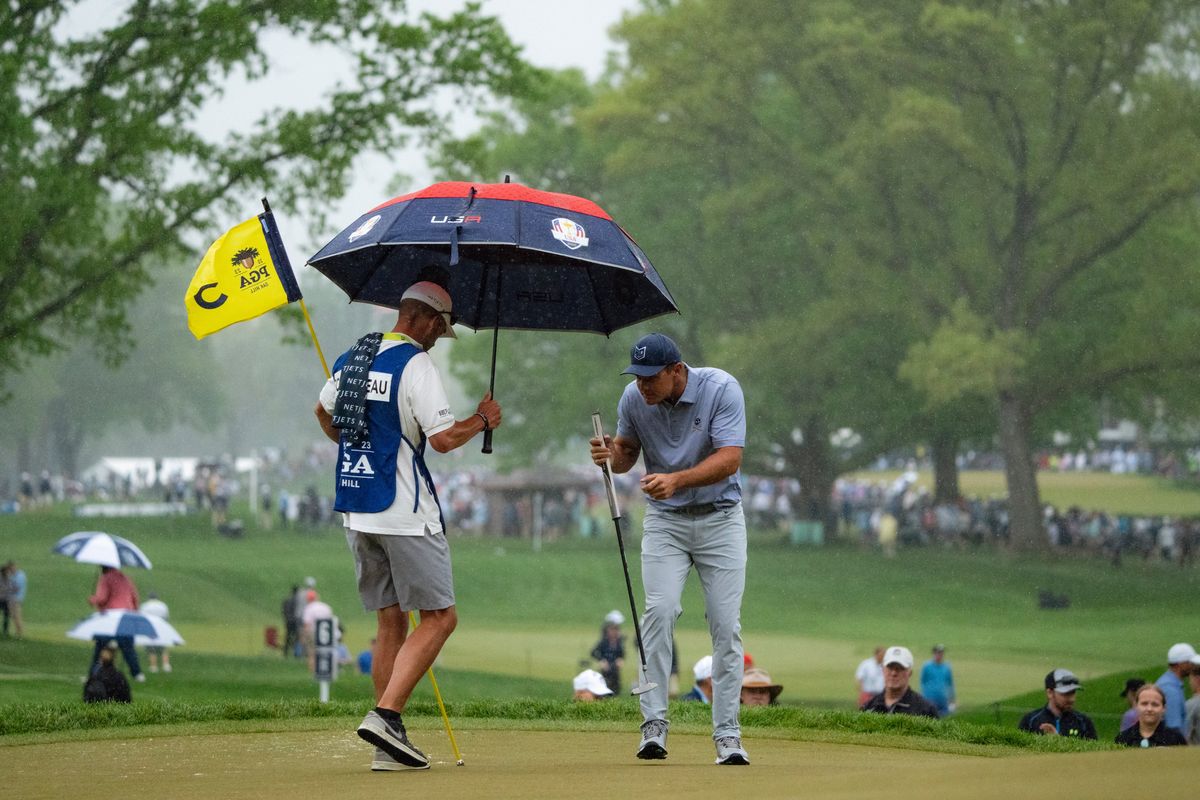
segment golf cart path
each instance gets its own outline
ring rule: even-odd
[[[629,791],[648,798],[876,798],[933,797],[1010,798],[1018,796],[1142,797],[1190,792],[1200,763],[1200,747],[994,758],[856,745],[746,739],[753,763],[749,768],[716,767],[711,739],[701,735],[671,734],[669,760],[645,763],[633,758],[637,733],[464,730],[455,732],[467,765],[457,768],[443,733],[432,730],[415,731],[415,742],[430,751],[434,768],[421,772],[373,773],[368,769],[372,751],[349,730],[200,735],[21,745],[0,749],[0,774],[7,797],[55,800],[70,796],[113,797],[149,796],[204,799],[293,800],[298,797],[379,798],[381,791],[439,797],[534,798],[595,798]]]

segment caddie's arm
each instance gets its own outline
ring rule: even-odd
[[[660,473],[648,474],[642,479],[641,487],[644,492],[654,499],[666,499],[683,489],[702,487],[716,483],[732,475],[740,469],[743,452],[743,447],[729,446],[717,449],[696,466],[673,473]]]
[[[333,426],[332,416],[319,401],[315,408],[315,414],[322,430],[327,437],[332,441],[336,443],[340,442],[340,433],[338,429]]]
[[[440,453],[449,452],[463,445],[476,435],[481,432],[499,427],[502,421],[502,410],[500,405],[492,399],[489,391],[478,405],[475,414],[462,420],[457,420],[451,427],[430,436],[428,440],[433,449]]]

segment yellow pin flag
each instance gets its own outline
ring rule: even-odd
[[[230,325],[253,318],[285,304],[302,298],[271,211],[267,210],[262,214],[234,226],[212,244],[202,260],[188,288],[184,299],[190,330],[198,340]]]

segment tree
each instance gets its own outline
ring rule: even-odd
[[[87,339],[70,340],[58,351],[28,368],[15,390],[8,417],[15,422],[5,433],[5,437],[31,435],[28,450],[37,450],[41,464],[34,463],[30,451],[17,466],[24,471],[50,467],[70,477],[79,476],[81,454],[86,444],[110,432],[119,433],[127,454],[140,452],[139,438],[144,434],[163,431],[185,422],[210,430],[219,426],[230,406],[218,379],[223,367],[208,348],[197,347],[186,332],[185,314],[176,284],[160,279],[131,304],[128,316],[132,357],[117,366],[105,346]],[[179,335],[163,334],[165,324]]]
[[[820,493],[840,467],[826,434],[845,425],[861,432],[864,453],[920,441],[932,442],[941,472],[952,474],[957,443],[998,433],[1005,458],[1015,541],[1026,549],[1044,546],[1033,454],[1037,437],[1103,396],[1136,397],[1167,387],[1180,396],[1197,360],[1191,351],[1200,321],[1192,312],[1200,285],[1178,280],[1192,268],[1200,169],[1200,106],[1193,67],[1200,9],[1170,0],[939,2],[761,2],[684,0],[647,6],[617,28],[628,57],[587,102],[561,104],[559,117],[543,113],[558,146],[578,140],[582,163],[554,173],[534,152],[519,153],[541,179],[588,180],[589,193],[626,224],[657,266],[685,313],[672,327],[690,359],[729,365],[745,385],[762,451],[780,452]],[[509,126],[530,131],[533,118]]]
[[[861,10],[859,29],[839,43],[848,60],[875,72],[888,93],[886,103],[849,132],[845,176],[863,198],[839,230],[873,263],[887,264],[894,298],[923,310],[924,343],[914,343],[905,373],[935,406],[982,390],[996,405],[1016,543],[1031,550],[1045,547],[1032,446],[1039,421],[1083,398],[1154,376],[1194,369],[1194,287],[1177,281],[1194,259],[1179,243],[1194,238],[1194,198],[1200,186],[1200,95],[1189,58],[1196,50],[1200,13],[1191,3],[1131,0],[1120,2],[903,3]],[[972,364],[975,380],[945,380]],[[867,229],[887,232],[884,241],[855,234]]]
[[[127,302],[143,288],[165,252],[212,238],[235,206],[241,215],[266,191],[279,206],[319,213],[324,202],[342,192],[354,158],[366,149],[386,150],[405,142],[413,132],[437,133],[445,119],[433,102],[452,89],[463,105],[479,105],[488,94],[519,93],[528,77],[515,47],[493,18],[481,15],[477,3],[442,19],[425,13],[416,21],[403,21],[403,0],[316,0],[304,3],[264,0],[235,4],[211,0],[133,0],[114,13],[108,27],[77,36],[65,34],[59,27],[77,5],[66,1],[4,3],[0,13],[0,151],[0,309],[0,378],[58,347],[65,335],[91,335],[119,350]],[[227,83],[265,77],[268,69],[267,34],[277,31],[337,52],[354,73],[313,110],[247,109],[229,122],[230,133],[220,141],[205,139],[194,127],[201,110]]]

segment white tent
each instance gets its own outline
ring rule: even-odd
[[[168,457],[160,459],[145,457],[103,457],[82,472],[81,479],[85,481],[106,484],[113,480],[130,480],[135,491],[155,484],[156,470],[161,465],[158,475],[159,482],[168,480],[178,474],[185,480],[192,480],[200,459],[193,457]]]

